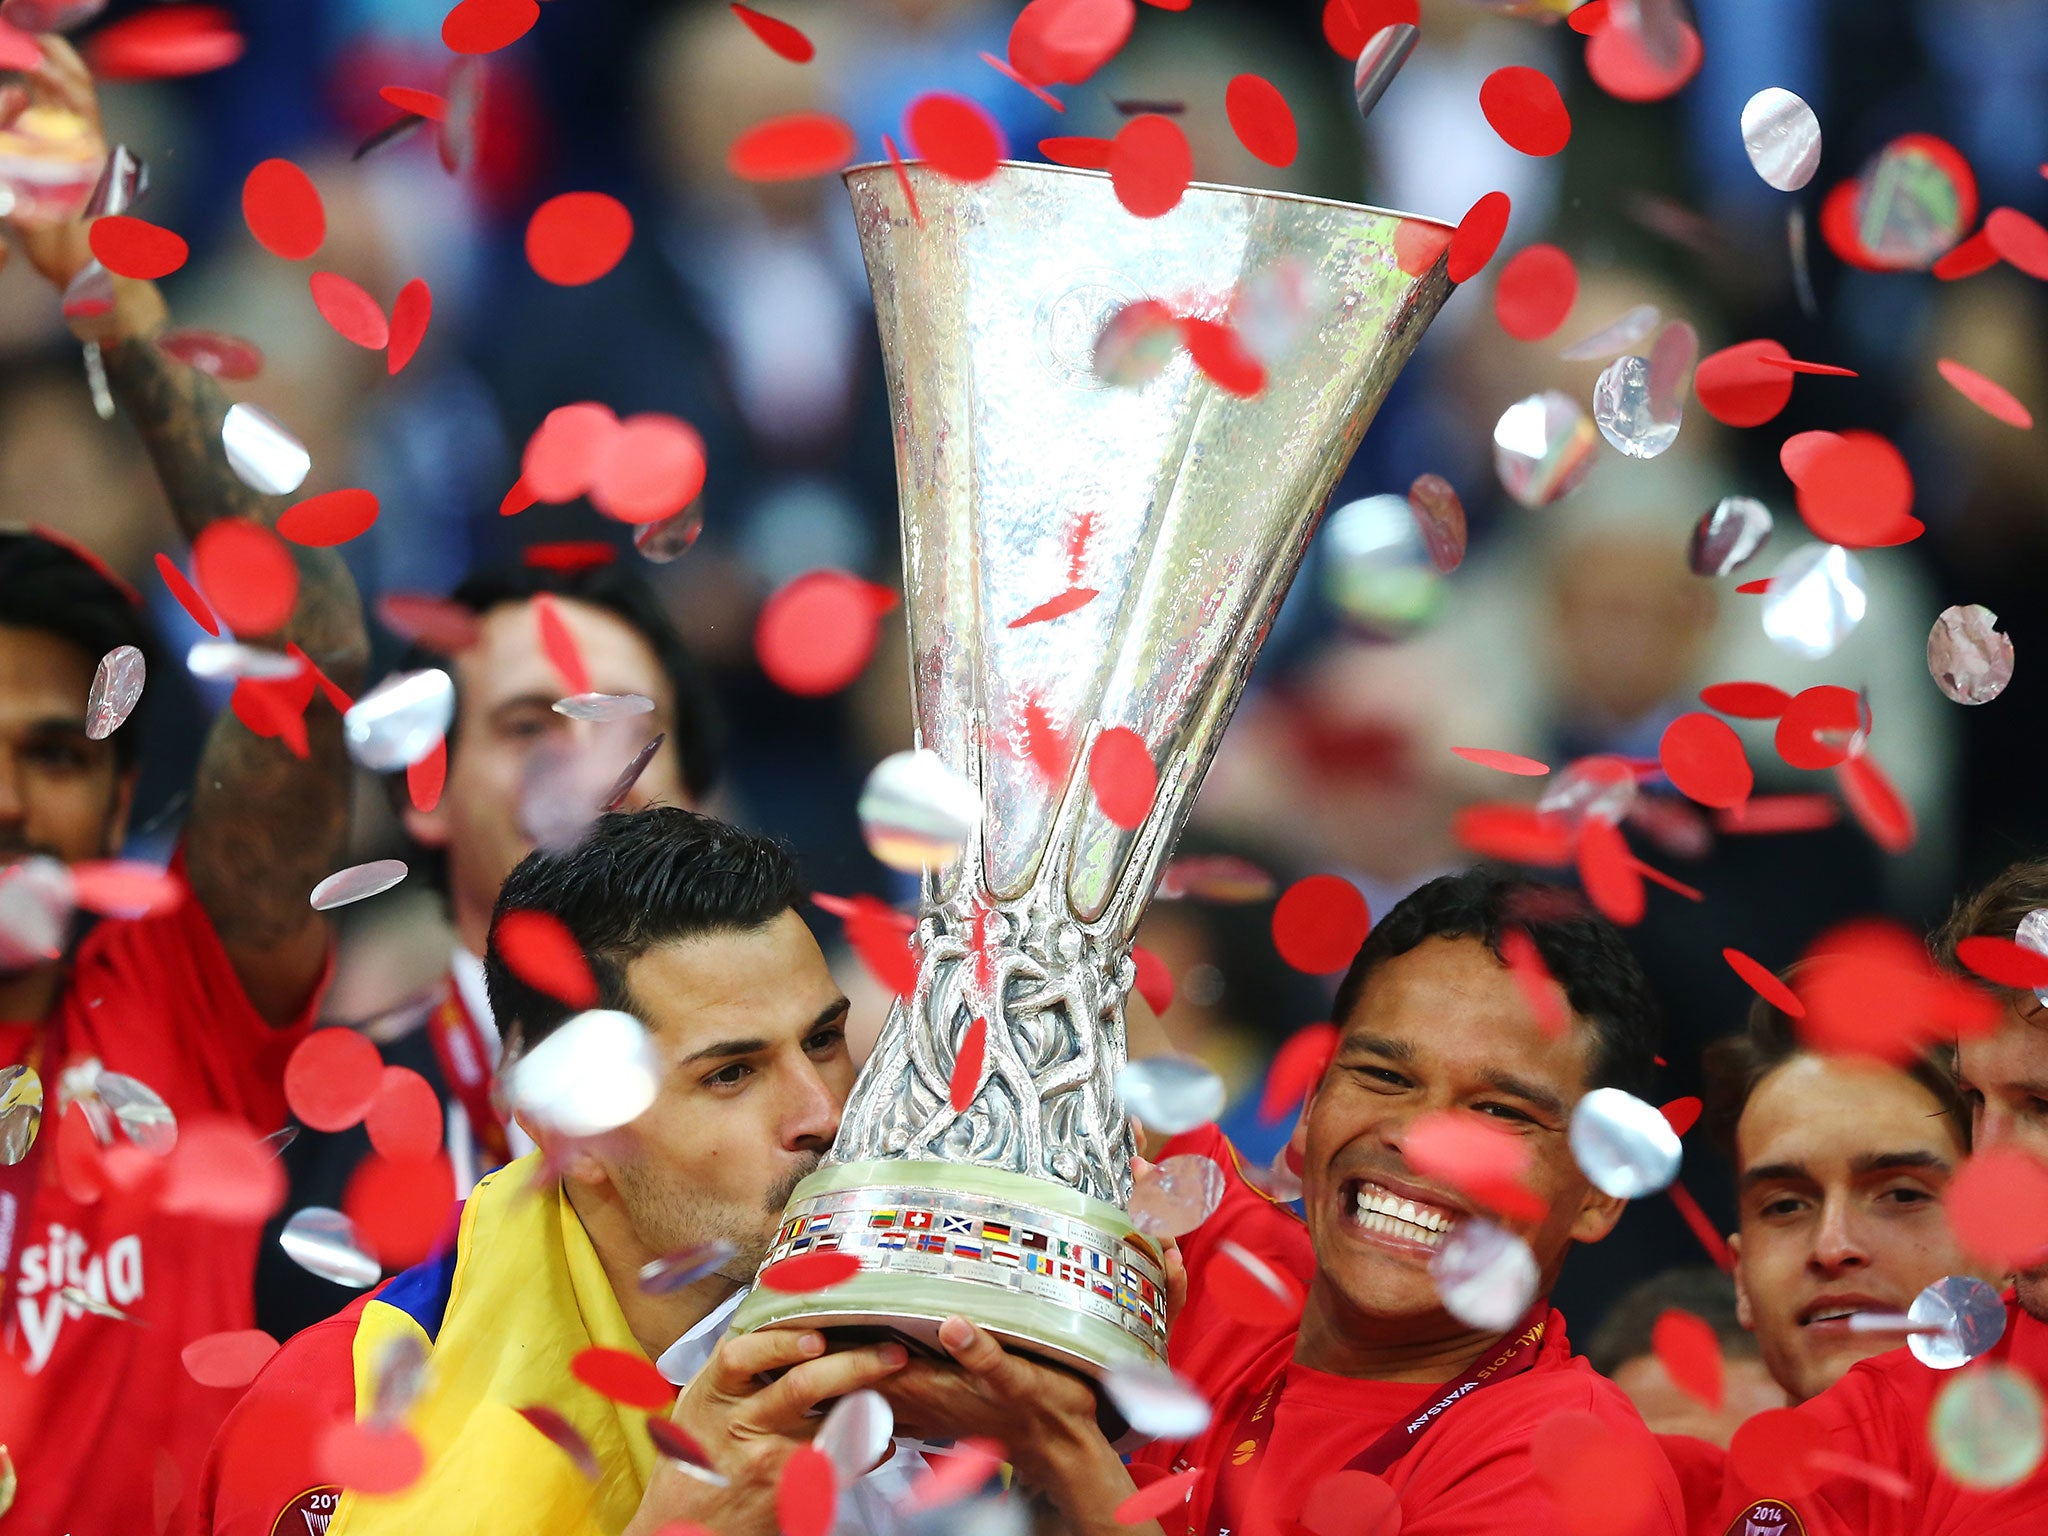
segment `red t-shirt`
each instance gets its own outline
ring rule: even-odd
[[[1442,1392],[1442,1385],[1382,1382],[1337,1376],[1293,1362],[1297,1323],[1247,1324],[1204,1298],[1206,1275],[1221,1240],[1229,1238],[1305,1280],[1314,1268],[1304,1224],[1246,1184],[1221,1133],[1206,1127],[1169,1143],[1166,1154],[1198,1151],[1219,1159],[1226,1169],[1229,1190],[1214,1216],[1180,1242],[1189,1273],[1189,1300],[1174,1324],[1169,1351],[1173,1367],[1207,1396],[1215,1411],[1209,1428],[1193,1441],[1148,1445],[1133,1462],[1154,1469],[1204,1468],[1186,1506],[1185,1529],[1199,1536],[1209,1530],[1219,1468],[1228,1466],[1241,1417],[1276,1378],[1285,1375],[1257,1478],[1255,1506],[1259,1520],[1284,1531],[1312,1487]],[[1531,1443],[1544,1420],[1567,1411],[1600,1418],[1623,1456],[1631,1452],[1654,1487],[1655,1510],[1627,1536],[1674,1536],[1684,1528],[1679,1487],[1631,1403],[1570,1350],[1561,1315],[1552,1310],[1535,1363],[1527,1370],[1487,1385],[1448,1407],[1382,1477],[1400,1498],[1402,1536],[1488,1536],[1505,1531],[1524,1536],[1564,1529],[1539,1478]],[[1171,1514],[1162,1523],[1171,1536],[1183,1525]]]
[[[207,1445],[236,1393],[201,1386],[185,1371],[180,1352],[193,1339],[254,1325],[252,1285],[259,1227],[157,1211],[146,1196],[115,1193],[85,1204],[66,1190],[56,1168],[62,1072],[44,1061],[45,1115],[33,1206],[16,1242],[15,1278],[4,1299],[5,1357],[0,1359],[0,1442],[8,1446],[18,1474],[17,1501],[0,1528],[43,1536],[126,1536],[160,1529],[175,1503],[189,1512]],[[163,1098],[182,1127],[226,1114],[266,1134],[284,1124],[283,1064],[313,1019],[319,986],[299,1019],[272,1028],[252,1007],[201,904],[190,896],[171,911],[135,920],[103,920],[81,941],[56,1012],[62,1019],[66,1062],[73,1071],[92,1061],[141,1081]],[[0,1065],[26,1061],[36,1032],[33,1023],[0,1023]],[[66,1285],[118,1307],[132,1322],[102,1317],[62,1299]]]
[[[1714,1529],[1738,1536],[1968,1536],[2037,1536],[2048,1529],[2048,1462],[2014,1486],[1988,1493],[1964,1489],[1941,1467],[1929,1439],[1929,1419],[1936,1397],[1959,1373],[1931,1370],[1902,1348],[1858,1363],[1836,1384],[1794,1411],[1824,1434],[1829,1450],[1877,1469],[1882,1480],[1902,1476],[1913,1491],[1908,1500],[1855,1475],[1834,1475],[1808,1491],[1750,1487],[1737,1471],[1733,1456]],[[2008,1297],[2008,1324],[2001,1342],[1985,1357],[2020,1370],[2048,1394],[2048,1325],[2025,1313]]]
[[[1666,1456],[1679,1483],[1684,1500],[1688,1528],[1692,1536],[1717,1536],[1722,1527],[1716,1521],[1726,1477],[1727,1453],[1721,1446],[1697,1437],[1679,1434],[1657,1434],[1656,1439]]]

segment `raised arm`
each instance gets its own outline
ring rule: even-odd
[[[257,737],[224,709],[212,726],[198,769],[185,835],[186,873],[254,1007],[273,1023],[286,1023],[302,1009],[326,962],[326,922],[307,904],[311,887],[335,868],[344,852],[351,778],[338,715],[317,693],[306,713],[308,754],[300,760],[279,740]],[[101,344],[111,389],[139,431],[182,530],[189,541],[213,522],[233,518],[272,526],[285,504],[246,487],[228,465],[220,433],[230,401],[213,379],[167,356],[155,344],[169,317],[155,285],[116,278],[116,308],[107,315],[73,324],[81,339]],[[296,605],[283,629],[272,635],[237,635],[239,641],[281,648],[294,642],[346,693],[358,690],[367,661],[367,640],[358,593],[345,565],[331,550],[290,546],[300,574]],[[61,290],[91,257],[84,223],[10,231],[31,263]],[[96,92],[83,60],[60,38],[45,36],[37,88],[97,121]]]

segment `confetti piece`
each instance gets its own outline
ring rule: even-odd
[[[286,1100],[293,1113],[310,1129],[336,1133],[360,1122],[368,1112],[381,1086],[384,1065],[374,1044],[352,1029],[329,1027],[314,1030],[303,1039],[286,1062],[283,1083]]]
[[[1290,1036],[1275,1053],[1262,1086],[1257,1118],[1263,1125],[1277,1122],[1299,1105],[1324,1075],[1337,1049],[1339,1033],[1334,1023],[1320,1022],[1305,1026]]]
[[[769,119],[746,130],[729,147],[726,166],[734,176],[748,181],[772,182],[805,178],[842,170],[855,156],[858,142],[853,130],[842,119],[822,112],[800,112]]]
[[[1681,1138],[1688,1134],[1697,1122],[1703,1110],[1703,1100],[1697,1096],[1684,1096],[1659,1106],[1659,1111],[1675,1134]]]
[[[1586,36],[1590,36],[1609,23],[1609,0],[1584,0],[1584,2],[1571,11],[1566,18],[1567,24],[1572,30]]]
[[[1476,855],[1505,862],[1543,867],[1560,867],[1572,861],[1572,845],[1568,827],[1562,818],[1547,816],[1526,805],[1490,804],[1466,807],[1454,815],[1453,832],[1459,844]]]
[[[1885,547],[1909,542],[1924,531],[1924,525],[1911,515],[1915,484],[1905,458],[1891,442],[1872,432],[1849,431],[1817,451],[1809,471],[1798,482],[1798,508],[1805,523],[1822,541],[1849,547]]]
[[[1042,156],[1053,163],[1073,168],[1105,171],[1108,167],[1113,141],[1106,138],[1079,136],[1055,136],[1039,140],[1037,148]]]
[[[98,30],[82,49],[94,75],[103,80],[131,80],[181,77],[213,71],[234,63],[243,54],[245,43],[225,9],[208,5],[165,5],[129,16]]]
[[[441,29],[442,42],[453,52],[469,55],[483,55],[501,50],[523,37],[538,21],[540,13],[536,0],[461,0],[445,15]]]
[[[1791,988],[1768,969],[1743,952],[1733,948],[1723,948],[1723,960],[1761,997],[1790,1018],[1804,1018],[1806,1011],[1805,1006]]]
[[[1937,259],[1930,270],[1941,281],[1956,281],[1985,271],[1998,264],[1999,256],[1986,230],[1980,229]]]
[[[1578,284],[1575,266],[1568,254],[1555,245],[1535,244],[1520,250],[1502,269],[1495,285],[1495,319],[1508,334],[1522,341],[1541,340],[1555,333],[1564,323],[1576,301]]]
[[[1780,756],[1791,767],[1813,770],[1834,767],[1848,758],[1851,737],[1861,727],[1861,701],[1855,691],[1836,685],[1815,685],[1794,696],[1781,712],[1773,741]]]
[[[1617,1437],[1606,1423],[1591,1413],[1566,1410],[1548,1415],[1535,1427],[1530,1442],[1535,1480],[1546,1495],[1563,1530],[1621,1532],[1652,1528],[1658,1523],[1662,1506],[1655,1472],[1644,1460],[1643,1441]],[[1596,35],[1596,39],[1618,30],[1610,26]],[[1662,1457],[1650,1448],[1646,1454]]]
[[[1244,73],[1233,77],[1226,90],[1226,112],[1234,132],[1247,151],[1270,166],[1285,167],[1294,163],[1298,150],[1298,130],[1294,116],[1279,88],[1258,74]]]
[[[261,373],[264,360],[261,350],[243,339],[195,328],[184,328],[158,337],[157,346],[165,354],[212,377],[230,381],[241,381],[255,378]]]
[[[941,174],[963,182],[980,182],[993,175],[1006,151],[1001,131],[981,106],[963,97],[946,93],[929,93],[914,100],[905,117],[906,137],[914,152]]]
[[[542,592],[533,599],[532,608],[543,651],[563,681],[567,695],[586,694],[594,690],[579,644],[562,613],[558,602],[552,594]]]
[[[1225,392],[1244,398],[1255,396],[1264,389],[1267,379],[1266,367],[1247,349],[1237,330],[1226,323],[1190,316],[1177,322],[1181,340],[1198,370]]]
[[[1403,219],[1396,226],[1394,244],[1397,265],[1405,275],[1419,277],[1427,273],[1443,255],[1455,237],[1456,231],[1450,227],[1417,219]]]
[[[1646,897],[1640,869],[1618,827],[1603,820],[1589,819],[1580,827],[1576,863],[1587,897],[1602,914],[1619,926],[1632,926],[1641,921],[1646,912]]]
[[[289,551],[271,530],[239,519],[222,519],[205,527],[193,543],[194,571],[212,609],[235,631],[244,635],[266,635],[281,629],[291,616],[298,592],[298,568]]]
[[[1356,60],[1368,41],[1386,25],[1419,25],[1419,0],[1326,0],[1322,14],[1322,26],[1325,38],[1336,53],[1348,61]]]
[[[539,206],[529,220],[525,236],[525,251],[530,265],[544,280],[562,286],[582,286],[609,273],[623,257],[633,238],[633,219],[623,203],[602,192],[570,192],[548,199]]]
[[[551,410],[529,440],[522,454],[520,482],[535,499],[552,503],[568,502],[589,492],[598,465],[622,425],[609,407],[597,402],[580,402]]]
[[[1841,440],[1841,434],[1828,431],[1813,430],[1792,434],[1780,447],[1779,460],[1788,477],[1796,485],[1806,477],[1815,461],[1825,448]]]
[[[249,172],[242,190],[242,207],[246,224],[257,242],[273,254],[288,260],[304,260],[315,254],[324,242],[326,231],[324,206],[318,192],[303,170],[288,160],[274,158],[261,162]]]
[[[1815,376],[1840,377],[1859,377],[1858,371],[1846,367],[1771,355],[1762,355],[1757,360],[1763,366],[1783,369],[1790,372]]]
[[[1541,776],[1550,773],[1549,766],[1535,759],[1509,752],[1493,749],[1454,746],[1450,749],[1454,755],[1480,766],[1519,776]]]
[[[2010,207],[1994,208],[1985,218],[1984,233],[1993,250],[2008,263],[2026,274],[2039,280],[2048,281],[2048,230],[2030,216]]]
[[[1008,59],[1022,77],[1041,86],[1083,84],[1107,63],[1126,43],[1134,26],[1135,8],[1131,0],[1030,0],[1014,21],[1007,43]]]
[[[955,1113],[964,1113],[980,1090],[986,1055],[987,1022],[985,1018],[977,1016],[971,1022],[960,1043],[949,1079],[949,1103]]]
[[[365,1127],[375,1152],[394,1161],[430,1159],[442,1146],[445,1127],[442,1103],[434,1087],[419,1073],[403,1066],[386,1066],[376,1095],[365,1117]]]
[[[1308,876],[1292,885],[1276,903],[1271,923],[1274,944],[1284,960],[1295,969],[1318,976],[1348,968],[1369,931],[1370,915],[1364,895],[1350,882],[1334,874]]]
[[[1495,70],[1480,84],[1479,103],[1486,120],[1509,147],[1532,157],[1551,156],[1565,149],[1571,135],[1571,120],[1554,82],[1538,69],[1513,64]]]
[[[369,350],[382,350],[390,340],[389,323],[381,307],[372,296],[352,281],[333,272],[315,271],[309,276],[309,287],[315,305],[324,320],[344,339]]]
[[[437,743],[426,755],[406,768],[406,780],[409,803],[421,814],[429,814],[437,807],[445,785],[447,762],[446,739]]]
[[[403,370],[417,352],[430,322],[432,310],[432,298],[428,283],[415,277],[404,286],[395,299],[390,316],[387,359],[387,374],[394,376]]]
[[[2048,1165],[2018,1148],[2000,1145],[1979,1148],[1954,1175],[1943,1194],[1943,1203],[1956,1238],[1968,1252],[2003,1272],[2037,1266],[2048,1249]]]
[[[1164,960],[1152,951],[1141,946],[1134,946],[1132,952],[1135,969],[1133,988],[1155,1015],[1163,1015],[1171,1006],[1175,992],[1174,979]]]
[[[1309,1488],[1296,1522],[1311,1536],[1398,1536],[1402,1522],[1399,1497],[1385,1480],[1363,1470],[1347,1468],[1322,1478]]]
[[[1098,736],[1091,751],[1088,770],[1090,786],[1099,808],[1112,824],[1127,830],[1139,827],[1149,815],[1157,789],[1157,771],[1144,738],[1134,731],[1121,726],[1107,729]]]
[[[1157,1520],[1187,1501],[1191,1488],[1206,1474],[1198,1466],[1158,1477],[1125,1498],[1113,1511],[1112,1520],[1121,1525],[1137,1525]]]
[[[172,231],[128,215],[110,215],[93,220],[87,240],[94,255],[111,274],[138,280],[154,280],[168,275],[184,266],[190,252],[186,240]]]
[[[823,696],[847,687],[867,665],[879,640],[880,596],[894,596],[845,572],[825,570],[799,575],[771,596],[763,606],[755,630],[755,655],[770,680],[785,691],[802,696]]]
[[[416,1437],[404,1427],[342,1421],[329,1425],[319,1440],[318,1458],[321,1479],[365,1494],[386,1495],[400,1493],[417,1482],[425,1467],[425,1453]]]
[[[1071,588],[1036,606],[1017,619],[1011,621],[1007,628],[1016,629],[1054,620],[1084,607],[1100,594],[1094,588]]]
[[[1424,1178],[1439,1181],[1482,1206],[1514,1220],[1541,1220],[1545,1202],[1523,1183],[1533,1155],[1524,1139],[1471,1112],[1438,1110],[1418,1115],[1408,1126],[1401,1151],[1404,1163]]]
[[[374,494],[364,489],[342,489],[309,498],[294,505],[280,516],[276,525],[277,533],[291,542],[311,547],[333,547],[357,537],[375,524],[380,504]]]
[[[1917,839],[1917,826],[1913,812],[1888,775],[1868,756],[1855,756],[1835,770],[1844,800],[1857,822],[1881,849],[1896,856],[1908,851]]]
[[[1586,67],[1594,82],[1615,99],[1638,104],[1665,99],[1679,91],[1697,74],[1705,54],[1700,36],[1688,22],[1677,20],[1678,46],[1669,64],[1655,58],[1636,28],[1612,24],[1600,26],[1590,35],[1585,54]]]
[[[783,59],[800,64],[811,62],[815,55],[815,46],[805,33],[790,23],[771,17],[743,4],[733,3],[730,9],[766,46]]]
[[[1007,62],[983,50],[979,54],[980,59],[1006,78],[1026,90],[1053,110],[1059,112],[1065,112],[1065,104],[1044,87],[1026,78]]]
[[[343,1210],[354,1226],[364,1248],[386,1270],[406,1269],[432,1253],[447,1227],[456,1196],[452,1165],[446,1155],[438,1150],[426,1159],[393,1160],[374,1153],[359,1163],[344,1193]]]
[[[761,1271],[757,1278],[759,1284],[777,1292],[799,1294],[824,1290],[842,1284],[860,1272],[860,1260],[854,1254],[833,1251],[800,1254],[781,1260]]]
[[[967,1437],[948,1447],[936,1447],[924,1457],[927,1470],[910,1484],[906,1496],[906,1506],[912,1510],[929,1510],[957,1502],[980,1490],[1003,1462],[1005,1451],[996,1441]]]
[[[1177,206],[1192,179],[1192,152],[1183,130],[1170,118],[1153,112],[1130,119],[1113,139],[1107,165],[1118,200],[1127,211],[1140,218],[1160,217]]]
[[[612,1401],[653,1412],[667,1409],[675,1399],[676,1391],[644,1357],[620,1349],[592,1346],[577,1353],[570,1362],[572,1375],[585,1386]]]
[[[1738,718],[1758,720],[1779,718],[1790,703],[1793,696],[1770,684],[1743,681],[1708,685],[1699,695],[1702,702],[1718,712]]]
[[[1468,209],[1449,241],[1447,270],[1451,281],[1461,283],[1478,273],[1493,256],[1505,232],[1511,211],[1510,199],[1506,193],[1497,191],[1485,194]]]
[[[219,1116],[180,1117],[178,1141],[169,1157],[167,1175],[160,1197],[160,1206],[166,1213],[202,1216],[227,1222],[260,1224],[281,1208],[286,1196],[285,1171],[274,1155],[275,1150],[239,1121]]]
[[[388,104],[402,111],[436,122],[443,121],[447,117],[448,103],[445,98],[434,92],[403,86],[380,87],[379,96]]]
[[[1227,1314],[1258,1327],[1290,1323],[1300,1318],[1305,1297],[1300,1283],[1241,1245],[1226,1238],[1219,1243],[1205,1278],[1206,1291]]]
[[[181,1359],[189,1375],[202,1386],[217,1388],[240,1388],[249,1384],[280,1346],[276,1339],[262,1330],[246,1329],[209,1334],[187,1343],[181,1351]]]
[[[2031,429],[2033,418],[2027,407],[2001,385],[1960,363],[1948,358],[1937,359],[1937,369],[1943,379],[1973,404],[1997,420],[2021,430]]]
[[[1672,1380],[1685,1393],[1712,1411],[1720,1412],[1726,1394],[1721,1344],[1712,1326],[1696,1314],[1670,1307],[1657,1318],[1652,1331],[1653,1352]]]
[[[633,525],[650,524],[678,514],[699,496],[706,477],[705,447],[700,434],[687,423],[662,413],[643,413],[627,418],[599,449],[588,494],[594,506],[605,515]]]
[[[497,922],[492,937],[508,968],[522,981],[573,1009],[586,1010],[596,1006],[599,993],[587,959],[567,926],[550,914],[529,910],[516,910],[505,913]]]
[[[1659,761],[1671,783],[1688,798],[1709,808],[1726,808],[1741,804],[1754,788],[1754,777],[1738,736],[1726,723],[1710,714],[1690,712],[1674,719],[1660,738]]]
[[[1818,830],[1833,826],[1839,819],[1839,807],[1831,797],[1823,794],[1785,794],[1754,797],[1742,807],[1717,813],[1715,820],[1719,830],[1729,833],[1776,834]]]
[[[1789,402],[1794,381],[1789,371],[1766,364],[1765,358],[1789,359],[1789,352],[1775,340],[1759,339],[1728,347],[1702,358],[1694,370],[1693,392],[1704,410],[1726,426],[1745,427],[1760,425],[1780,414]]]
[[[1997,986],[2025,990],[2048,988],[2048,957],[2013,940],[1995,936],[1975,936],[1963,940],[1956,946],[1956,959],[1968,970]]]

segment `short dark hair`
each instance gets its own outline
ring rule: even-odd
[[[567,569],[541,565],[512,564],[491,568],[469,576],[449,594],[449,600],[481,618],[504,604],[525,602],[544,594],[580,602],[612,614],[641,636],[652,649],[674,695],[675,714],[671,745],[677,753],[683,785],[693,799],[702,799],[717,781],[724,751],[724,729],[713,693],[703,670],[678,633],[654,590],[638,575],[614,562]],[[442,666],[442,657],[415,644],[399,664],[402,671]],[[449,730],[451,750],[462,723],[459,688],[456,717]]]
[[[1700,1318],[1712,1328],[1726,1355],[1757,1357],[1760,1348],[1754,1336],[1739,1324],[1734,1283],[1728,1275],[1710,1266],[1685,1266],[1664,1270],[1634,1285],[1611,1305],[1583,1351],[1594,1371],[1609,1378],[1630,1361],[1653,1353],[1655,1324],[1667,1310],[1678,1309]]]
[[[142,652],[148,669],[156,668],[158,657],[156,642],[136,594],[102,565],[69,542],[39,530],[0,528],[0,623],[50,634],[80,650],[94,665],[110,651],[127,644]],[[140,733],[132,723],[114,732],[112,741],[116,762],[124,772],[134,764],[140,751]]]
[[[2015,938],[2021,922],[2030,912],[2048,907],[2048,859],[2027,859],[2012,864],[1976,891],[1958,898],[1930,939],[1929,948],[1936,962],[1951,973],[1972,976],[1956,957],[1961,941],[1974,937]]]
[[[1341,1030],[1378,966],[1432,938],[1477,938],[1499,959],[1507,932],[1518,929],[1527,934],[1576,1015],[1592,1024],[1597,1039],[1587,1086],[1612,1086],[1646,1098],[1652,1093],[1661,1019],[1646,975],[1618,929],[1567,888],[1486,866],[1432,879],[1395,905],[1369,932],[1337,992],[1332,1016]]]
[[[1704,1083],[1701,1128],[1739,1174],[1737,1135],[1742,1114],[1758,1086],[1775,1070],[1808,1050],[1797,1036],[1793,1019],[1760,995],[1751,1004],[1743,1031],[1711,1042],[1702,1054]],[[1934,1098],[1963,1151],[1971,1147],[1970,1114],[1946,1065],[1935,1055],[1919,1055],[1899,1067]],[[1794,965],[1781,978],[1795,983],[1801,968]]]
[[[630,963],[656,945],[704,935],[753,931],[805,898],[794,857],[776,842],[680,807],[660,806],[601,815],[586,840],[565,851],[538,850],[524,858],[507,879],[496,902],[484,965],[490,1005],[511,1050],[530,1050],[576,1012],[554,995],[526,984],[508,965],[498,943],[498,926],[509,911],[537,911],[559,920],[578,943],[598,986],[598,1006],[638,1014],[625,977]]]

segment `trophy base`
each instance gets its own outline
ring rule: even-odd
[[[797,1185],[764,1266],[798,1254],[835,1250],[858,1257],[862,1268],[845,1282],[814,1293],[787,1294],[756,1285],[733,1316],[738,1333],[778,1324],[798,1324],[849,1332],[886,1330],[935,1351],[939,1327],[948,1316],[965,1315],[1011,1345],[1096,1378],[1119,1366],[1163,1366],[1166,1358],[1165,1275],[1160,1250],[1119,1208],[1048,1180],[962,1163],[885,1159],[826,1166]]]

